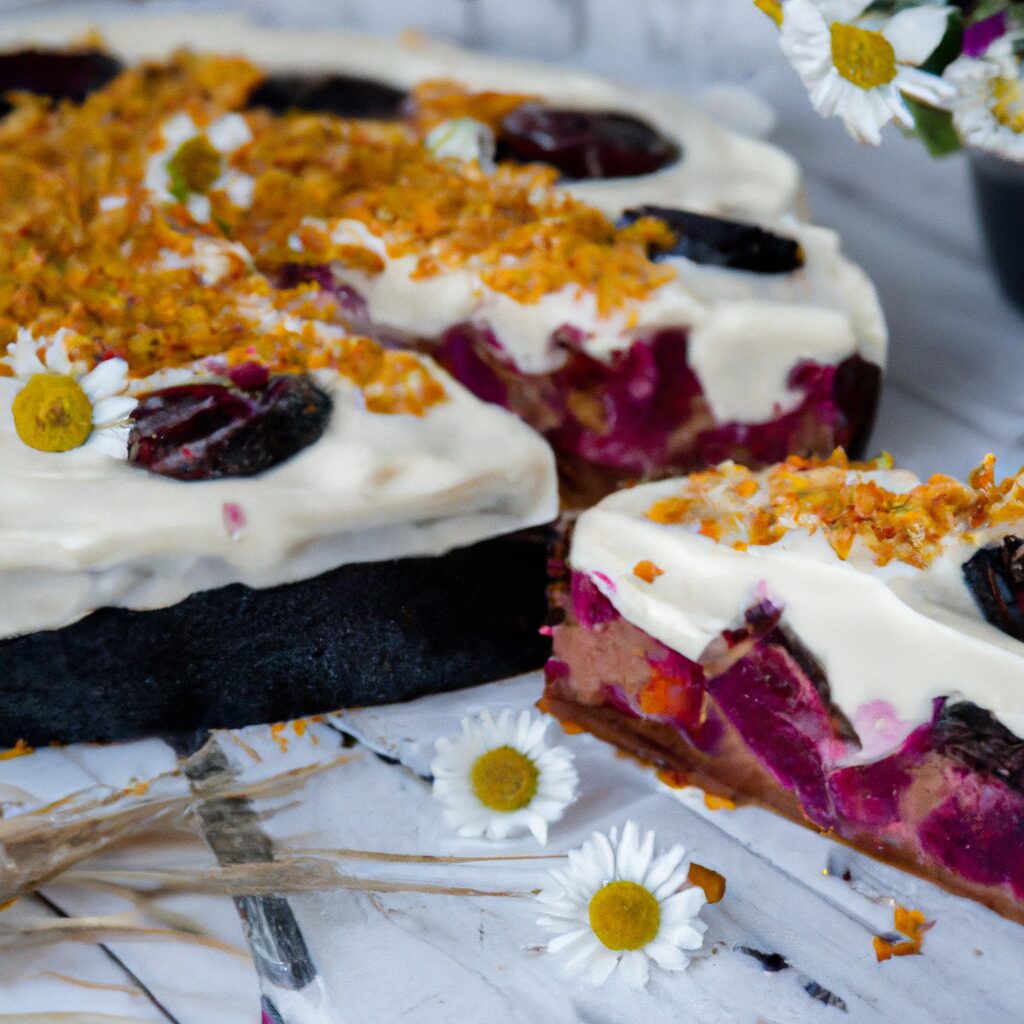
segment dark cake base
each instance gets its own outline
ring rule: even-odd
[[[443,555],[344,566],[313,579],[261,590],[235,585],[195,594],[173,607],[148,611],[102,609],[67,627],[0,641],[0,745],[110,740],[284,720],[353,706],[387,703],[486,682],[540,667],[550,652],[550,642],[538,632],[546,618],[546,531],[536,530],[490,540]]]

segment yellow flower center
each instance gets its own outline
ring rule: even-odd
[[[644,886],[628,881],[615,881],[605,885],[591,898],[589,906],[589,921],[594,934],[603,945],[613,951],[635,950],[644,947],[657,936],[660,925],[660,907],[654,896]]]
[[[1019,134],[1024,134],[1024,80],[1011,78],[999,78],[992,84],[992,94],[994,102],[992,108],[992,113],[1000,124]]]
[[[537,791],[538,771],[533,761],[519,751],[504,745],[480,756],[473,765],[471,779],[474,792],[482,804],[492,810],[506,813],[521,809],[530,803]]]
[[[783,22],[783,13],[780,0],[753,0],[755,6],[768,16],[775,22],[777,26],[781,26]]]
[[[47,373],[33,376],[15,398],[12,407],[16,431],[23,442],[34,449],[47,452],[63,452],[79,447],[88,439],[92,431],[93,407],[86,393],[72,376]]]
[[[840,76],[862,89],[867,90],[888,84],[896,77],[898,69],[894,49],[882,33],[842,23],[834,23],[831,27],[831,46],[833,62]]]
[[[174,197],[182,202],[186,201],[189,195],[194,193],[205,194],[222,173],[223,161],[221,154],[216,150],[205,134],[199,134],[182,143],[168,163],[167,168],[170,181],[169,190]]]

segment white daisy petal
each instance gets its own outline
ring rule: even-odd
[[[883,34],[893,47],[897,60],[901,63],[917,66],[925,62],[938,46],[947,30],[951,7],[922,6],[906,9],[894,15],[882,30]]]
[[[644,951],[660,968],[669,971],[677,971],[684,970],[689,963],[689,959],[684,952],[669,942],[657,940],[646,947]]]
[[[124,421],[137,405],[136,400],[122,395],[116,395],[109,398],[104,399],[94,404],[93,413],[94,423],[99,427],[118,424]]]
[[[103,400],[122,393],[126,390],[128,365],[125,360],[118,358],[101,361],[78,381],[91,401],[95,404]]]
[[[547,951],[553,954],[561,953],[571,949],[573,947],[584,943],[589,933],[587,929],[583,928],[576,928],[550,940],[547,944]]]
[[[596,987],[604,984],[619,964],[619,959],[606,951],[594,957],[591,961],[587,971],[588,980]]]
[[[643,988],[647,983],[649,975],[648,966],[648,959],[645,952],[633,951],[623,955],[619,962],[618,969],[623,979],[631,988]]]

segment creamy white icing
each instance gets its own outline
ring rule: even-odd
[[[570,286],[526,305],[486,286],[476,273],[463,269],[432,277],[415,277],[416,256],[388,257],[384,243],[357,220],[340,220],[331,227],[336,242],[367,247],[384,259],[384,271],[371,275],[335,263],[333,275],[353,287],[367,300],[370,318],[428,338],[465,319],[489,324],[510,360],[525,373],[546,373],[560,366],[566,353],[553,342],[554,332],[567,323],[583,333],[585,350],[602,359],[665,327],[690,328],[688,358],[713,412],[720,421],[761,422],[796,408],[804,396],[787,385],[792,369],[805,359],[831,365],[855,353],[878,365],[885,365],[887,331],[874,290],[864,273],[841,255],[836,233],[788,219],[771,223],[773,229],[800,242],[807,258],[804,267],[787,274],[766,274],[700,265],[682,257],[670,260],[678,275],[641,301],[631,302],[611,314],[599,315],[593,294]]]
[[[334,398],[334,410],[324,437],[291,459],[257,477],[185,482],[164,478],[84,448],[60,454],[35,451],[21,442],[14,431],[11,404],[17,383],[0,377],[0,638],[69,624],[97,607],[156,608],[176,603],[191,593],[236,582],[264,587],[311,577],[343,564],[439,553],[554,519],[558,507],[553,459],[545,442],[511,414],[480,401],[436,368],[449,396],[421,417],[367,413],[358,389],[329,373],[319,378]]]
[[[964,583],[960,568],[977,548],[1014,529],[1013,523],[968,537],[950,534],[938,557],[923,570],[895,560],[881,568],[858,542],[847,561],[840,560],[821,532],[791,529],[775,544],[740,551],[698,533],[696,524],[670,525],[654,522],[645,515],[656,500],[681,493],[680,481],[663,481],[614,494],[578,518],[569,560],[573,568],[587,573],[625,619],[689,658],[696,659],[723,629],[740,626],[744,610],[766,597],[783,610],[783,619],[820,663],[827,676],[833,701],[860,730],[863,757],[876,757],[894,749],[915,726],[930,719],[935,697],[969,700],[988,710],[1017,736],[1024,736],[1024,645],[984,621]],[[888,473],[878,481],[901,494],[918,483],[911,473]],[[633,568],[642,560],[652,560],[664,573],[649,584],[634,575]]]

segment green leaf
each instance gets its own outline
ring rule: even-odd
[[[963,45],[964,21],[962,13],[957,9],[953,9],[950,13],[945,34],[937,47],[924,63],[920,66],[920,70],[940,75],[950,63],[960,56]]]
[[[937,157],[948,155],[960,149],[961,143],[954,126],[951,113],[931,107],[904,95],[904,99],[914,118],[916,133],[921,139],[932,156]]]

